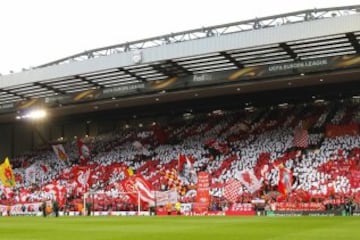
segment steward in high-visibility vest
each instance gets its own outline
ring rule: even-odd
[[[177,215],[181,215],[181,203],[180,202],[176,202],[175,207],[175,208]]]
[[[172,210],[172,206],[171,202],[168,202],[165,207],[168,215],[171,215]]]

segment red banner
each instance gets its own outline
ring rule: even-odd
[[[209,192],[210,188],[209,183],[209,174],[205,172],[199,172],[198,175],[197,191],[196,202],[193,208],[195,212],[200,212],[207,211],[210,203],[210,196]]]
[[[166,132],[162,129],[160,125],[156,124],[153,127],[153,132],[157,139],[160,144],[164,144],[167,140],[168,136]]]
[[[325,210],[325,207],[323,203],[318,203],[314,202],[310,203],[296,203],[284,202],[282,203],[274,203],[271,205],[271,209],[274,211],[321,211]]]
[[[242,212],[253,211],[254,209],[253,204],[249,203],[235,203],[230,206],[229,211],[237,212],[236,211]]]
[[[359,134],[359,128],[358,124],[354,123],[350,124],[344,125],[336,125],[328,124],[326,127],[326,137],[335,137],[340,136],[349,135],[353,136]]]

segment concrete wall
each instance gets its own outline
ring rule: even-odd
[[[83,137],[87,134],[91,136],[96,136],[99,128],[97,122],[92,122],[88,124],[82,121],[70,122],[61,123],[63,122],[40,123],[32,124],[34,123],[17,122],[6,124],[0,124],[0,163],[5,156],[13,157],[42,146],[46,145],[48,141],[53,141],[63,137],[68,140],[72,140],[74,136]]]
[[[0,163],[4,158],[6,156],[13,157],[24,153],[45,145],[50,141],[54,141],[62,137],[66,140],[70,141],[74,140],[74,136],[83,137],[86,135],[93,136],[118,130],[125,129],[125,125],[129,123],[131,127],[138,126],[139,122],[143,124],[145,129],[151,125],[153,119],[140,119],[130,118],[130,124],[127,120],[113,119],[104,119],[98,118],[93,120],[75,119],[60,121],[49,120],[42,122],[33,123],[16,121],[16,122],[4,124],[0,124]]]
[[[65,123],[63,127],[64,129],[64,135],[63,137],[68,140],[70,140],[74,138],[74,136],[81,137],[85,136],[86,134],[86,123],[84,122],[67,122],[69,123]]]
[[[12,156],[13,148],[12,150],[13,144],[12,124],[6,124],[4,125],[0,125],[0,148],[0,162],[7,156]]]
[[[34,139],[33,135],[35,134],[33,130],[33,125],[29,123],[24,123],[20,124],[17,124],[14,128],[14,153],[23,153],[32,149],[33,149],[34,145]]]

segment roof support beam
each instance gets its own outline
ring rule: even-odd
[[[80,80],[88,83],[93,85],[98,88],[104,88],[104,86],[96,82],[93,82],[93,81],[86,78],[87,77],[82,77],[77,75],[76,77],[75,75],[75,79],[80,79]]]
[[[119,68],[119,70],[124,72],[126,74],[132,77],[136,78],[136,79],[141,81],[144,82],[146,81],[146,79],[140,76],[139,76],[135,73],[131,72],[128,70],[123,68]]]
[[[166,61],[156,65],[151,66],[154,67],[152,68],[169,77],[184,76],[193,74],[191,71],[182,66],[175,62],[171,60],[166,60]]]
[[[39,86],[43,88],[47,88],[46,89],[54,91],[55,93],[62,94],[66,94],[66,92],[61,90],[48,85],[43,83],[37,82],[32,83],[35,85],[33,86]]]
[[[279,45],[293,60],[294,58],[294,60],[298,58],[297,54],[285,43],[280,43]]]
[[[347,33],[346,36],[349,40],[351,43],[351,44],[359,55],[360,51],[360,45],[355,35],[353,34],[355,33],[350,32],[352,33]]]
[[[171,64],[174,68],[179,70],[182,73],[181,76],[192,75],[193,73],[193,72],[180,65],[176,62],[175,62],[172,60],[168,60],[167,63]]]
[[[226,59],[230,61],[232,63],[237,67],[240,69],[245,67],[244,66],[241,62],[238,61],[229,54],[225,52],[220,52],[220,56],[221,55]]]
[[[21,98],[24,99],[28,100],[29,98],[24,96],[24,95],[19,94],[15,92],[13,92],[10,90],[8,90],[0,89],[0,91],[8,94],[12,94],[13,95]]]

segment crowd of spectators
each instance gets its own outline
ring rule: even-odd
[[[64,186],[66,201],[81,200],[83,192],[90,189],[100,195],[105,205],[116,209],[128,207],[127,200],[120,183],[127,177],[129,169],[149,180],[156,191],[169,189],[163,171],[178,167],[179,154],[187,156],[191,161],[186,162],[186,167],[176,176],[181,182],[180,199],[185,202],[192,202],[196,194],[197,172],[202,171],[208,172],[210,177],[210,195],[214,206],[219,205],[219,201],[227,201],[224,197],[224,187],[230,179],[241,179],[241,174],[245,171],[252,171],[262,186],[255,190],[244,184],[237,190],[238,202],[247,202],[256,197],[261,197],[271,201],[314,201],[314,199],[325,201],[338,198],[359,201],[358,195],[360,187],[357,183],[360,170],[360,135],[325,137],[324,126],[328,123],[337,124],[358,123],[359,118],[357,112],[358,107],[343,105],[334,110],[333,105],[325,106],[314,106],[296,105],[285,109],[273,108],[264,108],[253,112],[229,111],[214,115],[200,114],[189,120],[180,120],[161,127],[166,130],[167,140],[161,144],[153,130],[139,127],[82,139],[92,152],[86,166],[93,169],[91,183],[79,190],[72,172],[74,167],[80,165],[76,140],[63,142],[69,161],[59,161],[51,149],[35,151],[12,159],[17,182],[16,187],[11,189],[0,186],[0,203],[35,202],[54,197],[54,191],[45,191],[46,186]],[[291,191],[281,198],[276,193],[279,182],[281,168],[289,169],[292,177]],[[294,129],[299,126],[307,129],[308,137],[307,148],[294,146]],[[104,198],[117,199],[112,201]],[[112,172],[104,171],[110,168]]]

